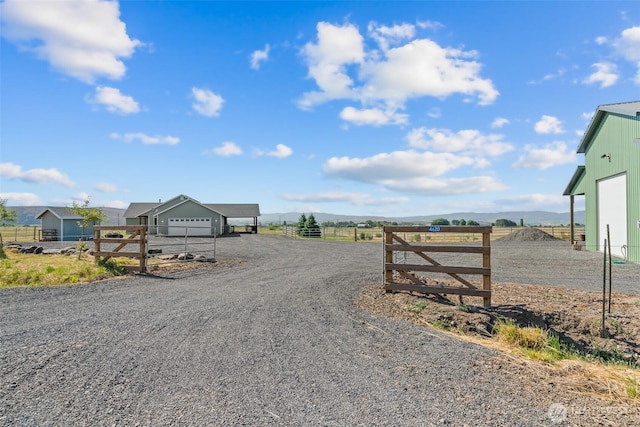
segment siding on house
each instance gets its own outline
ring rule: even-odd
[[[152,203],[131,203],[124,214],[126,225],[148,224],[150,233],[155,234],[176,235],[169,230],[169,220],[181,219],[180,224],[184,223],[186,228],[195,223],[206,223],[208,219],[212,229],[212,233],[217,235],[226,233],[230,229],[227,224],[227,218],[252,218],[257,230],[257,219],[260,215],[259,204],[203,204],[185,195],[180,195],[164,202]]]
[[[633,110],[640,110],[640,102],[621,104],[625,108],[630,108],[629,112],[617,113],[615,104],[610,110],[607,105],[599,108],[577,152],[585,154],[585,175],[574,187],[572,194],[585,194],[586,235],[586,249],[596,251],[605,239],[599,227],[598,208],[598,181],[625,174],[626,178],[627,232],[627,258],[633,262],[640,262],[640,230],[638,221],[640,221],[640,143],[636,142],[640,135],[640,118]]]
[[[188,199],[178,203],[174,203],[169,207],[157,213],[157,232],[160,234],[170,234],[168,227],[170,218],[210,218],[212,225],[216,231],[217,234],[220,234],[220,230],[219,226],[223,221],[221,214],[213,211],[202,205],[197,203],[190,199]]]

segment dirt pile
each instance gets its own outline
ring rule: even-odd
[[[554,241],[559,239],[539,229],[535,228],[523,228],[512,232],[500,238],[496,239],[496,241],[504,241],[508,242],[512,241],[517,242],[540,241]]]

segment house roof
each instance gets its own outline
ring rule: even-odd
[[[36,219],[41,219],[43,215],[47,212],[51,212],[55,216],[60,219],[82,219],[82,217],[71,212],[68,208],[64,207],[48,207],[37,216]]]
[[[220,213],[224,216],[228,218],[248,218],[257,217],[261,216],[258,204],[205,204],[205,206],[215,211]]]
[[[163,203],[159,203],[135,202],[130,204],[128,208],[125,211],[123,215],[124,218],[134,218],[140,216],[140,215],[149,211],[162,204]]]
[[[585,166],[578,166],[572,177],[563,194],[564,196],[571,195],[584,195],[585,191],[582,185],[582,181],[586,173],[586,169]]]
[[[219,213],[226,218],[251,218],[260,216],[259,204],[205,204],[201,203],[196,200],[184,195],[180,195],[164,202],[141,203],[137,202],[131,203],[124,213],[124,218],[133,218],[147,214],[152,210],[174,200],[178,197],[183,197],[196,203],[200,204],[206,208]],[[167,210],[169,210],[175,206],[173,206]]]
[[[633,101],[633,102],[599,105],[582,139],[579,147],[577,151],[579,153],[585,153],[593,139],[595,133],[606,115],[610,113],[634,117],[640,116],[640,101]]]

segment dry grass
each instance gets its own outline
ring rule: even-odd
[[[522,346],[511,343],[500,338],[490,339],[452,333],[458,338],[497,350],[512,362],[525,368],[529,374],[533,374],[541,382],[545,382],[563,387],[571,393],[580,394],[585,394],[598,399],[602,399],[628,405],[632,408],[640,409],[640,371],[629,367],[600,363],[577,358],[568,358],[551,361],[532,358],[524,351]]]
[[[84,254],[79,257],[75,254],[69,255],[50,254],[46,255],[23,254],[11,249],[5,249],[7,258],[0,260],[0,288],[46,286],[88,282],[108,278],[118,274],[118,265],[122,265],[122,260],[106,265],[96,265],[94,257]]]
[[[605,406],[613,404],[640,417],[640,371],[637,364],[624,362],[619,351],[602,351],[602,358],[583,354],[592,350],[615,349],[618,345],[627,344],[626,353],[637,349],[636,343],[640,336],[637,321],[640,307],[636,296],[615,296],[613,310],[625,314],[619,318],[620,328],[609,327],[610,336],[605,339],[595,336],[587,326],[599,317],[597,295],[591,292],[529,285],[497,284],[494,288],[494,306],[490,309],[474,306],[465,306],[445,298],[438,298],[401,292],[388,294],[377,284],[364,290],[355,302],[355,306],[370,312],[392,318],[406,320],[431,328],[436,328],[455,337],[497,350],[513,374],[549,389],[549,394],[564,390],[579,399],[584,397],[585,407],[594,402]],[[571,346],[570,341],[584,347],[581,351]],[[539,298],[547,293],[554,294],[552,299]],[[547,326],[534,325],[537,319]]]

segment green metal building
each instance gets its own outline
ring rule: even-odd
[[[602,105],[598,107],[582,139],[577,152],[585,155],[585,166],[578,166],[563,195],[570,196],[571,214],[574,209],[574,196],[585,195],[585,250],[602,251],[608,235],[612,255],[636,263],[640,263],[640,101],[631,102]],[[572,240],[576,240],[572,230]]]

